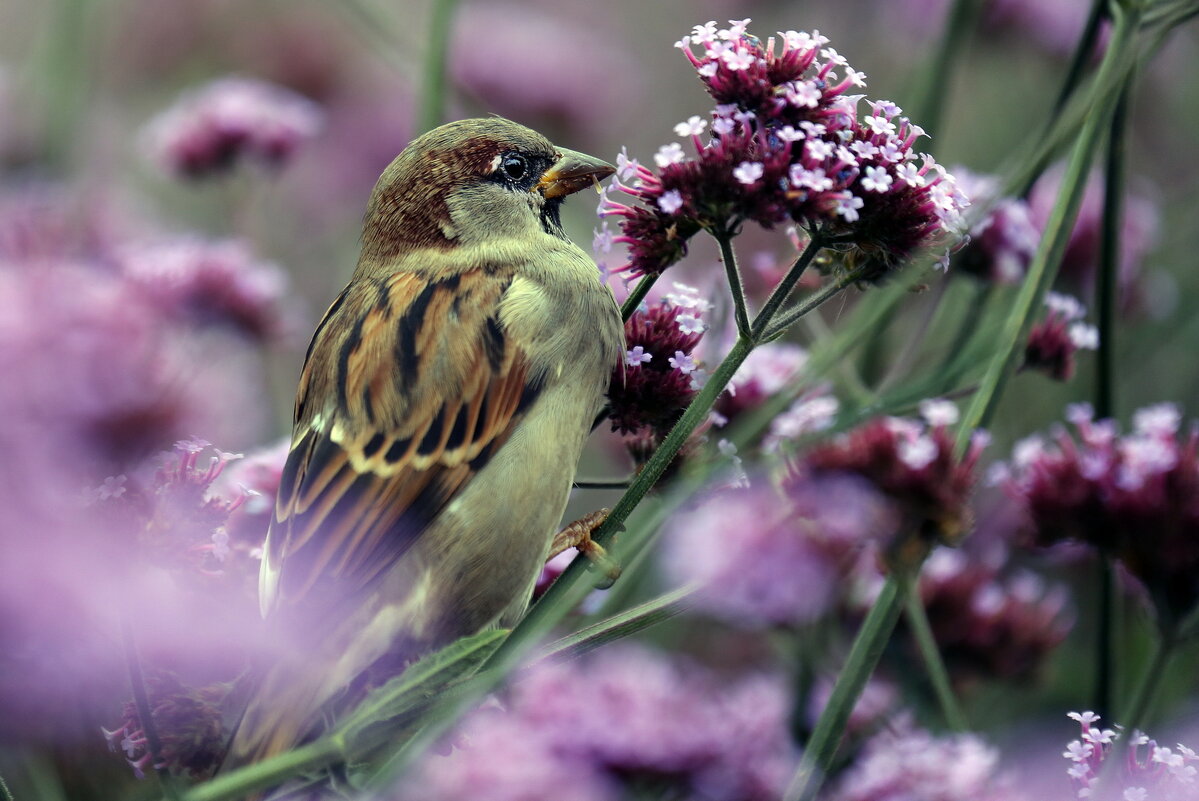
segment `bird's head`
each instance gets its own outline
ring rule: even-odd
[[[541,231],[562,237],[559,215],[560,203],[568,195],[612,174],[615,168],[601,160],[552,145],[544,136],[509,120],[497,117],[457,121],[437,128],[415,139],[385,170],[372,193],[365,220],[363,238],[363,258],[378,261],[420,248],[446,249],[498,237],[508,237]]]

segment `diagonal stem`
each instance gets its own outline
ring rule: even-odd
[[[141,727],[146,737],[146,746],[150,756],[151,766],[159,780],[165,797],[173,801],[179,798],[179,792],[167,768],[161,764],[162,754],[161,743],[153,717],[153,711],[150,703],[135,639],[132,625],[126,612],[121,619],[121,636],[125,653],[131,688]]]
[[[905,606],[905,617],[912,631],[919,650],[923,658],[928,675],[947,725],[953,732],[963,732],[968,730],[967,720],[953,691],[947,670],[928,620],[927,613],[920,595],[917,582],[913,582],[907,594]]]
[[[750,333],[750,325],[746,299],[741,272],[732,245],[733,231],[726,229],[722,229],[712,234],[720,248],[721,258],[728,280],[733,302],[736,327],[739,335],[747,337]]]
[[[809,243],[788,272],[773,291],[754,320],[750,328],[751,337],[759,343],[768,339],[764,334],[802,276],[807,267],[816,255],[827,243],[821,231],[814,231],[811,236]],[[797,315],[789,322],[794,322],[801,315]]]
[[[621,306],[622,321],[627,322],[646,297],[660,276],[660,274],[644,274],[637,283],[630,290],[627,298]]]

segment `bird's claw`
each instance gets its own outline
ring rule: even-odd
[[[605,580],[598,588],[605,589],[611,586],[621,575],[621,567],[600,544],[592,540],[591,535],[606,519],[610,511],[605,508],[590,513],[566,526],[553,538],[549,558],[551,559],[569,548],[575,548],[589,560],[604,576]]]

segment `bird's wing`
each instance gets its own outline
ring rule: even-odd
[[[321,583],[339,595],[357,590],[388,569],[507,439],[541,389],[541,378],[531,374],[529,361],[499,320],[499,305],[512,276],[479,269],[435,280],[409,272],[353,282],[327,312],[311,343],[298,390],[293,443],[283,471],[260,575],[260,601],[264,615],[281,602],[295,604]]]

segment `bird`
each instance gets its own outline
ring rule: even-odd
[[[564,198],[613,174],[605,161],[553,145],[545,136],[510,120],[493,117],[447,123],[414,139],[384,171],[369,198],[357,267],[316,328],[300,374],[291,441],[263,551],[259,580],[259,604],[275,645],[234,735],[224,769],[260,760],[315,737],[326,710],[372,671],[399,669],[414,657],[492,626],[512,626],[523,613],[558,532],[582,449],[602,406],[610,378],[622,361],[625,342],[619,307],[591,257],[565,236],[559,215]],[[592,514],[587,525],[566,528],[577,541],[600,518]]]

